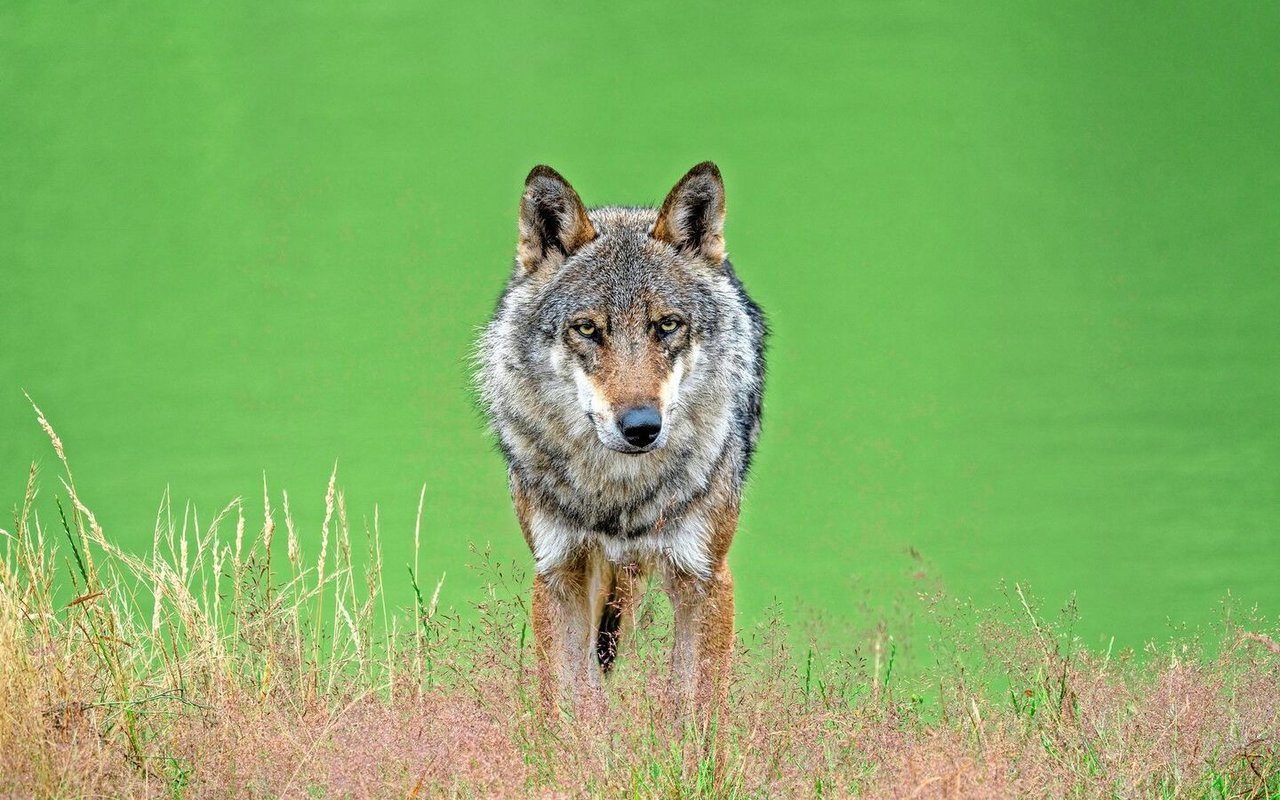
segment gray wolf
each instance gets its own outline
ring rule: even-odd
[[[761,310],[748,296],[725,253],[725,193],[720,171],[707,161],[680,178],[659,209],[611,206],[587,209],[572,186],[552,168],[539,165],[528,175],[520,205],[515,268],[478,345],[478,383],[483,406],[508,465],[509,486],[519,523],[535,562],[532,622],[544,703],[602,701],[603,678],[614,662],[620,638],[631,628],[638,591],[651,573],[659,577],[674,606],[673,690],[705,709],[722,702],[733,639],[733,582],[726,556],[737,527],[742,490],[760,430],[766,327]]]

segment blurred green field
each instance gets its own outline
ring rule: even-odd
[[[1280,613],[1280,5],[1178,3],[1155,9],[1109,3],[623,4],[226,3],[165,5],[9,2],[0,13],[0,497],[18,502],[31,459],[51,466],[41,503],[54,515],[53,457],[21,390],[31,393],[65,439],[81,491],[112,538],[144,551],[164,487],[210,516],[232,496],[260,497],[262,476],[292,494],[297,518],[315,528],[334,459],[356,521],[380,511],[388,564],[409,560],[419,486],[426,484],[424,572],[449,571],[446,595],[467,596],[469,540],[527,564],[506,493],[504,470],[468,395],[468,352],[510,269],[521,179],[539,161],[556,166],[591,203],[654,203],[697,160],[716,159],[728,184],[728,250],[774,327],[764,435],[733,560],[744,623],[770,605],[820,610],[836,642],[923,585],[989,602],[1002,579],[1025,581],[1052,607],[1076,592],[1087,642],[1133,647],[1178,625],[1211,624],[1225,595]]]

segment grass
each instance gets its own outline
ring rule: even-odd
[[[126,553],[109,539],[75,484],[61,441],[37,408],[62,469],[54,519],[42,518],[39,473],[33,465],[0,561],[0,792],[10,796],[269,797],[1043,797],[1280,798],[1280,654],[1274,623],[1228,619],[1213,649],[1195,638],[1152,647],[1146,654],[1091,652],[1071,634],[1071,608],[1050,620],[1016,584],[1002,609],[976,610],[937,594],[923,599],[933,622],[932,668],[908,679],[894,666],[898,646],[883,623],[868,638],[865,649],[840,656],[791,649],[792,636],[781,618],[741,632],[728,706],[707,731],[686,723],[664,703],[664,654],[670,638],[670,609],[651,592],[641,609],[642,625],[611,679],[609,711],[603,718],[541,720],[536,711],[526,604],[527,576],[476,551],[489,586],[468,614],[455,613],[440,602],[444,577],[428,579],[417,561],[405,570],[381,563],[379,519],[354,532],[334,472],[324,497],[325,520],[314,538],[296,529],[287,492],[275,499],[264,482],[261,511],[236,498],[210,520],[162,500],[150,554]]]

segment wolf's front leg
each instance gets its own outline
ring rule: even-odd
[[[704,574],[694,574],[673,570],[667,572],[666,588],[674,607],[675,639],[672,660],[673,686],[682,705],[694,707],[699,713],[700,722],[705,725],[715,712],[724,708],[727,699],[729,666],[734,642],[734,585],[727,558],[729,548],[737,529],[739,507],[737,494],[732,494],[709,513],[706,519],[710,535],[704,540],[705,554],[711,568]]]
[[[593,606],[597,605],[589,578],[586,562],[560,568],[550,574],[536,574],[534,580],[532,618],[540,688],[545,712],[552,713],[564,702],[575,713],[581,713],[601,700],[602,690],[600,670],[596,660],[596,617],[592,616]]]
[[[722,558],[709,578],[680,577],[670,582],[668,589],[671,595],[675,619],[675,640],[672,658],[672,680],[678,702],[697,711],[699,723],[705,724],[715,712],[723,708],[727,696],[729,668],[734,639],[734,613],[733,580],[726,560]]]

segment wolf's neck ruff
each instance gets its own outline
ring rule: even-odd
[[[510,449],[511,480],[538,509],[533,518],[531,544],[539,572],[551,570],[580,551],[598,545],[612,563],[651,563],[665,557],[676,570],[704,576],[712,563],[706,540],[705,518],[718,506],[735,499],[736,477],[741,471],[741,443],[734,438],[722,412],[718,431],[714,421],[700,431],[699,420],[675,418],[666,447],[648,454],[630,455],[611,451],[601,445],[590,428],[573,432],[568,448],[544,436],[512,437],[504,444]]]

